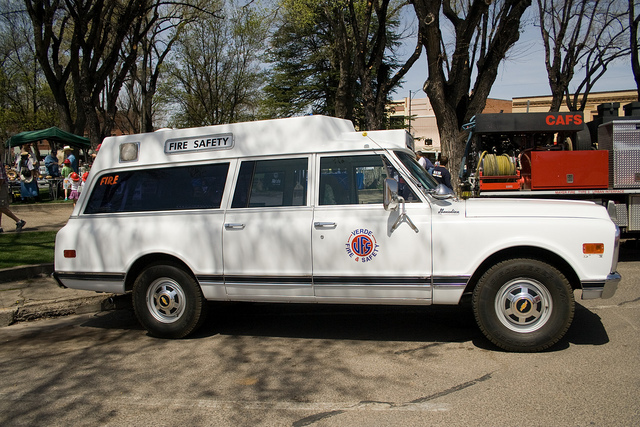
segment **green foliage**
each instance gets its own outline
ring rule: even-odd
[[[265,87],[264,114],[280,117],[311,113],[333,115],[353,120],[357,126],[369,127],[373,111],[384,112],[384,105],[389,99],[388,94],[399,81],[391,82],[392,76],[401,66],[396,55],[402,35],[399,29],[399,12],[404,3],[391,1],[388,9],[384,8],[385,1],[378,1],[370,8],[371,2],[364,0],[281,0],[280,5],[280,21],[272,37],[268,58],[271,68],[269,82]]]
[[[293,2],[292,9],[272,36],[271,49],[268,58],[272,65],[269,82],[264,89],[266,96],[264,107],[271,117],[287,117],[306,113],[334,115],[333,104],[339,77],[339,72],[332,57],[332,51],[335,41],[326,22],[315,17],[319,17],[317,12],[309,8],[303,9],[307,2]],[[287,19],[291,15],[291,20]]]
[[[7,232],[0,234],[0,268],[9,268],[24,265],[28,265],[49,263],[53,263],[54,259],[54,248],[56,231],[48,231],[44,232],[31,232],[9,233]]]

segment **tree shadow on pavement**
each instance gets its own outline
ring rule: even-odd
[[[209,303],[210,312],[203,326],[186,339],[197,340],[217,335],[228,336],[251,336],[258,337],[395,342],[458,343],[470,341],[478,348],[494,351],[502,351],[483,336],[476,324],[471,309],[467,306],[387,306],[257,303]],[[609,337],[599,316],[577,302],[572,324],[564,337],[547,351],[558,351],[568,348],[570,344],[598,346],[609,342]],[[83,327],[125,330],[143,330],[137,321],[132,309],[121,309],[97,315],[83,323]]]

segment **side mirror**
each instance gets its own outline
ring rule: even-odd
[[[444,200],[455,197],[455,193],[448,187],[443,184],[439,184],[433,192],[431,193],[434,198],[438,200]]]
[[[384,180],[384,197],[383,199],[384,209],[388,211],[391,210],[397,210],[399,205],[398,182],[394,179],[388,178]]]

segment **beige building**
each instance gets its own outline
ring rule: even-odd
[[[404,127],[415,137],[415,149],[429,152],[431,158],[437,158],[441,152],[439,135],[434,111],[427,97],[419,98],[406,98],[394,101],[388,105],[389,114],[392,127],[399,128]],[[551,96],[516,97],[511,100],[488,99],[483,113],[507,113],[548,112],[551,102]],[[584,112],[585,122],[591,121],[597,113],[597,106],[604,103],[619,103],[619,115],[624,116],[623,106],[638,100],[638,92],[634,90],[623,90],[625,91],[593,92],[589,94],[587,104]],[[564,104],[560,111],[569,111]]]
[[[584,113],[585,122],[590,122],[597,113],[597,106],[604,103],[619,103],[619,107],[618,116],[624,116],[623,106],[638,101],[638,94],[637,90],[623,90],[621,91],[597,92],[589,93]],[[512,111],[515,113],[538,112],[548,112],[551,104],[552,96],[534,96],[532,97],[517,97],[512,99]],[[569,111],[564,103],[559,111]]]

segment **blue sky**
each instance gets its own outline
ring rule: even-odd
[[[509,53],[508,58],[501,63],[496,81],[493,86],[490,97],[509,100],[516,97],[550,95],[550,91],[544,61],[544,48],[540,39],[539,27],[528,25],[519,40]],[[596,83],[593,92],[616,90],[632,90],[636,88],[631,69],[630,60],[627,58],[610,65],[606,74]],[[401,99],[409,96],[409,90],[418,92],[411,95],[416,98],[427,97],[421,89],[427,77],[426,62],[426,52],[422,56],[405,77],[405,82],[392,98]],[[408,50],[414,47],[410,46]]]

